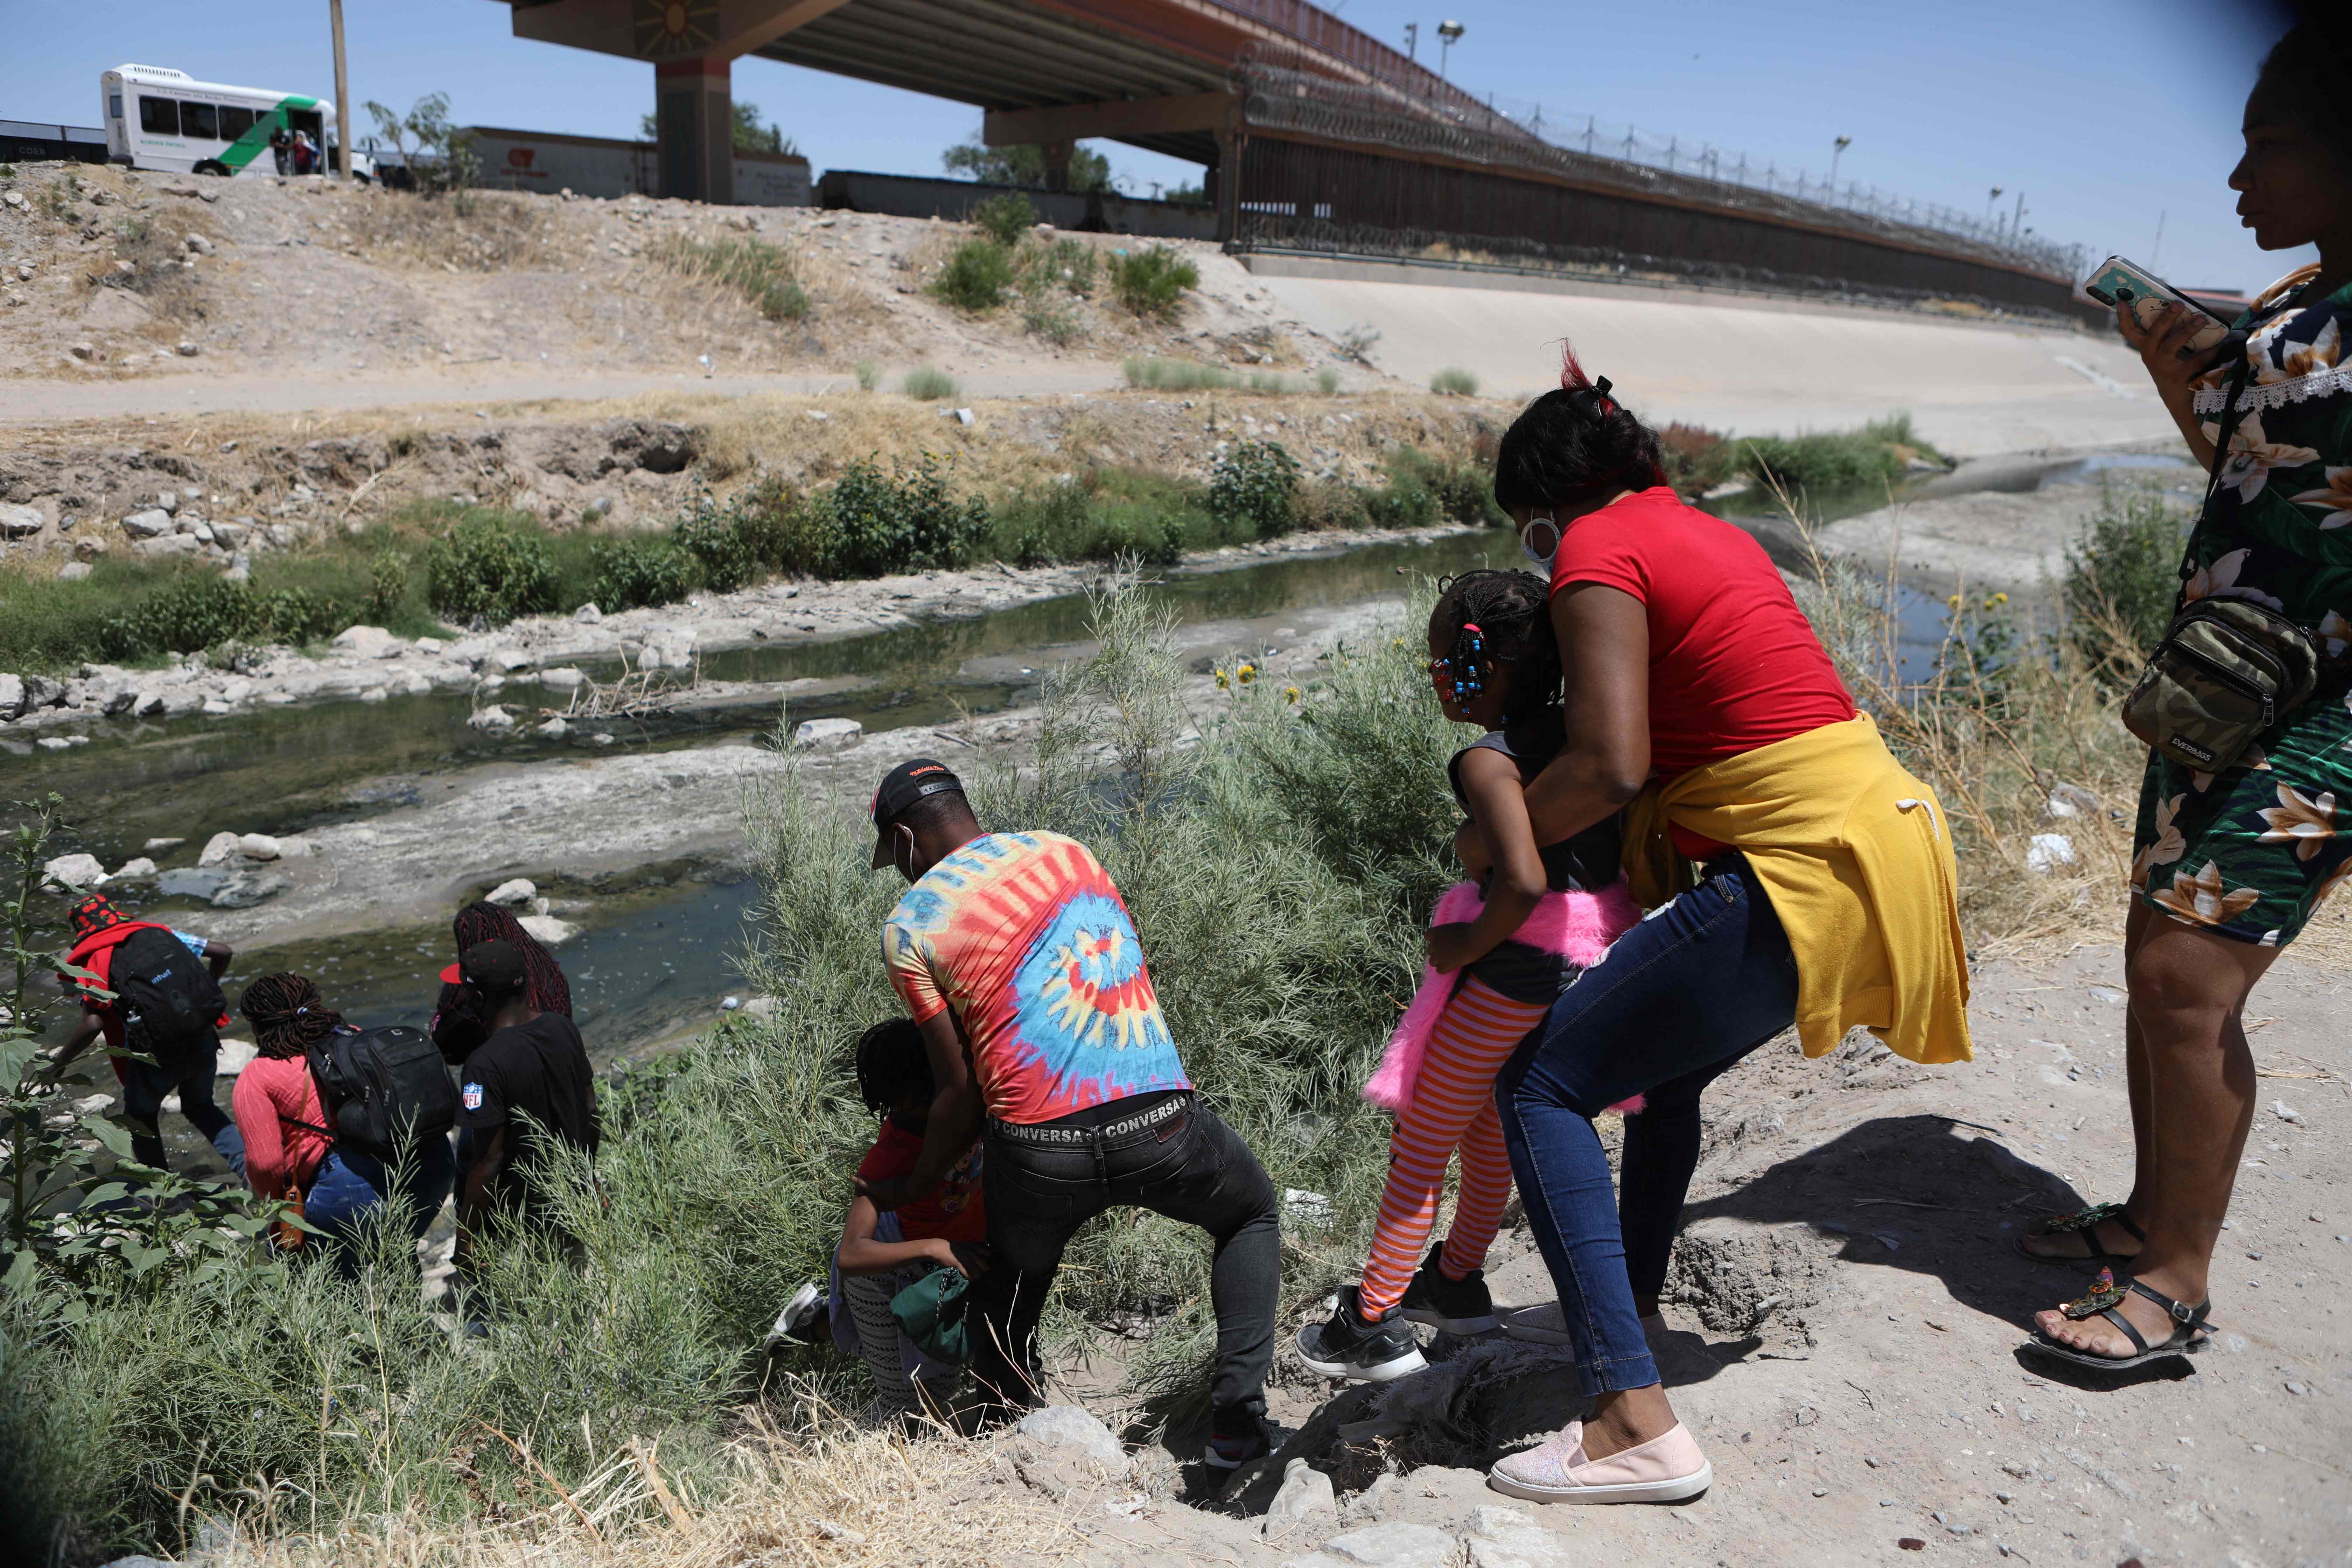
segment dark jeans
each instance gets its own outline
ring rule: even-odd
[[[219,1047],[215,1040],[195,1055],[178,1058],[161,1067],[120,1058],[123,1075],[124,1117],[131,1123],[134,1159],[157,1169],[165,1169],[166,1157],[158,1125],[163,1101],[176,1089],[180,1097],[181,1113],[206,1138],[240,1179],[244,1173],[244,1147],[241,1136],[214,1100]]]
[[[405,1229],[412,1242],[423,1238],[452,1189],[456,1170],[446,1136],[426,1136],[396,1171],[369,1154],[338,1146],[324,1158],[305,1197],[304,1219],[326,1234],[325,1244],[338,1271],[346,1278],[357,1278],[362,1261],[358,1245],[362,1227],[393,1199],[400,1205],[391,1222]]]
[[[1646,1386],[1661,1381],[1635,1313],[1630,1268],[1661,1280],[1696,1152],[1697,1098],[1706,1080],[1791,1024],[1798,993],[1796,962],[1778,917],[1744,858],[1734,854],[1709,863],[1699,885],[1651,915],[1572,984],[1497,1078],[1497,1106],[1526,1213],[1556,1287],[1583,1389],[1590,1394]],[[1651,1112],[1629,1119],[1623,1163],[1626,1213],[1622,1232],[1609,1163],[1591,1118],[1607,1106],[1643,1091],[1658,1095],[1665,1120],[1634,1133]]]
[[[985,1393],[1015,1408],[1033,1403],[1040,1374],[1035,1338],[1039,1320],[1070,1236],[1085,1222],[1112,1206],[1140,1206],[1206,1230],[1215,1242],[1210,1294],[1219,1330],[1212,1400],[1215,1413],[1261,1417],[1280,1293],[1281,1260],[1276,1200],[1271,1182],[1246,1145],[1197,1099],[1187,1114],[1116,1139],[1044,1148],[992,1133],[985,1151],[984,1188],[992,1264],[974,1284],[973,1373]]]

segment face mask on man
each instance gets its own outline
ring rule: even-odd
[[[1527,525],[1519,531],[1519,538],[1524,553],[1530,562],[1548,575],[1551,570],[1563,533],[1553,513],[1544,511],[1532,513]]]

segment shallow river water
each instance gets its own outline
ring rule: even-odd
[[[396,808],[415,794],[416,777],[464,768],[555,766],[580,754],[574,746],[527,737],[490,737],[468,727],[462,692],[134,723],[94,722],[89,746],[0,759],[10,801],[57,790],[74,831],[57,851],[86,847],[111,867],[137,854],[151,837],[184,836],[186,845],[157,858],[164,866],[190,863],[207,835],[223,829],[283,835]],[[828,642],[719,652],[703,660],[705,676],[730,680],[807,681],[790,699],[793,718],[843,715],[876,731],[1028,703],[1043,669],[1087,652],[1087,600],[1073,595],[978,616]],[[750,879],[711,882],[705,869],[649,867],[641,886],[617,893],[602,887],[584,910],[566,911],[586,930],[562,952],[579,1017],[601,1059],[713,1012],[724,995],[744,992],[736,965],[756,887]],[[1214,570],[1172,572],[1150,591],[1177,614],[1180,639],[1193,655],[1263,649],[1286,619],[1397,596],[1406,578],[1518,561],[1515,538],[1497,531]],[[421,1022],[432,1005],[436,972],[453,957],[446,925],[276,944],[238,962],[232,982],[279,966],[315,973],[344,1011],[373,1022]],[[775,709],[764,703],[677,721],[662,730],[620,736],[623,746],[687,747],[772,726]],[[1906,664],[1930,658],[1942,629],[1942,605],[1906,591],[1901,602]],[[203,931],[203,909],[157,898],[143,908]]]

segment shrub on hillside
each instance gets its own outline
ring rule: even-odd
[[[852,463],[832,488],[814,496],[808,504],[827,542],[827,574],[866,578],[897,572],[953,566],[976,554],[988,540],[992,527],[985,504],[977,498],[956,500],[936,459],[928,455],[888,474],[870,459]]]
[[[972,223],[992,241],[1009,251],[1027,235],[1036,223],[1035,208],[1026,195],[1016,191],[983,199],[974,205],[971,215]]]
[[[544,540],[521,527],[486,517],[458,522],[431,542],[427,553],[427,603],[435,612],[465,624],[499,625],[522,615],[550,612],[559,608],[557,572]]]
[[[694,586],[694,558],[670,542],[654,537],[602,541],[590,547],[594,575],[590,596],[603,610],[624,609],[671,604],[684,599]]]
[[[674,233],[662,236],[646,251],[650,258],[680,275],[709,281],[740,295],[771,321],[800,321],[810,310],[810,298],[797,279],[795,259],[787,248],[756,237],[740,236],[707,239]]]
[[[2109,682],[2124,685],[2136,677],[2141,661],[2169,624],[2181,585],[2178,570],[2193,517],[2153,485],[2123,486],[2103,485],[2100,504],[2066,552],[2062,595],[2069,638],[2086,667]]]
[[[1685,495],[1700,495],[1728,479],[1736,467],[1738,448],[1720,433],[1696,426],[1675,422],[1658,431],[1668,485]]]
[[[1433,374],[1430,385],[1432,392],[1443,395],[1472,396],[1476,395],[1479,385],[1477,378],[1469,372],[1456,368],[1444,368]]]
[[[108,658],[125,659],[216,647],[234,640],[302,643],[331,637],[345,623],[341,606],[324,595],[297,586],[258,592],[248,584],[205,574],[181,577],[126,612],[106,618],[99,633]]]
[[[968,313],[982,313],[999,308],[1013,283],[1013,264],[1007,248],[989,239],[976,238],[958,246],[929,288],[936,297]]]
[[[1208,509],[1219,520],[1245,530],[1251,537],[1270,538],[1288,531],[1295,524],[1295,504],[1300,480],[1299,465],[1278,442],[1245,440],[1235,444],[1213,467],[1207,497]]]
[[[908,373],[902,384],[906,395],[919,401],[939,401],[955,397],[960,385],[953,376],[935,367],[925,365]]]
[[[1122,305],[1132,313],[1148,320],[1172,321],[1177,313],[1183,290],[1199,286],[1199,268],[1181,252],[1170,247],[1155,245],[1118,258],[1113,264],[1113,286]]]

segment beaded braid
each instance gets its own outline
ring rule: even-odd
[[[1484,569],[1441,581],[1441,604],[1454,629],[1453,662],[1465,672],[1475,668],[1475,661],[1488,658],[1515,667],[1513,707],[1520,716],[1548,707],[1558,693],[1561,679],[1559,655],[1548,616],[1549,588],[1542,579],[1528,572]],[[1462,687],[1465,693],[1475,693],[1475,681]]]
[[[345,1022],[341,1016],[325,1005],[315,983],[308,977],[289,972],[261,975],[244,989],[238,1003],[238,1011],[254,1027],[257,1048],[262,1056],[275,1059],[299,1058]]]

